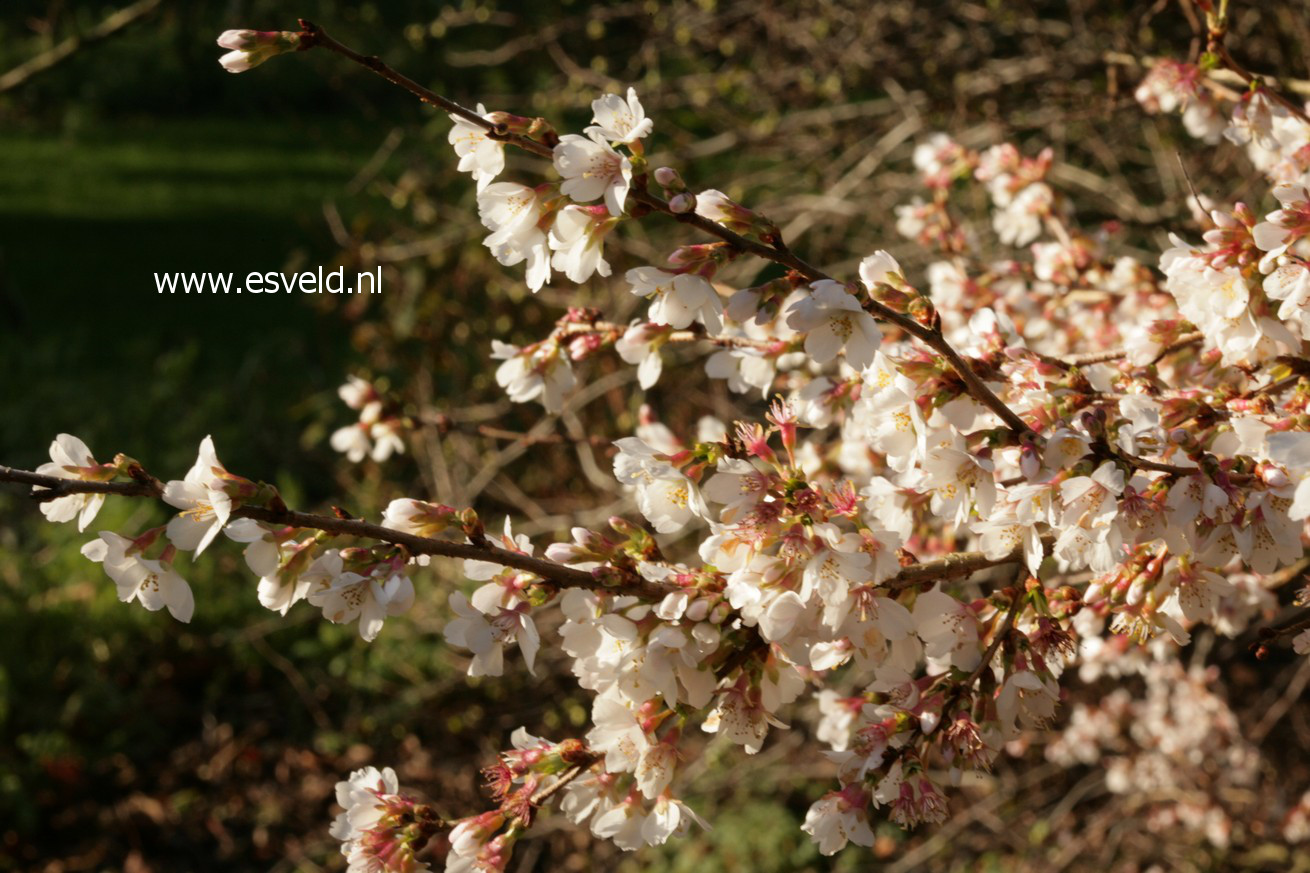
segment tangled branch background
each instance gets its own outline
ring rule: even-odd
[[[1279,14],[1188,4],[1102,17],[1140,32],[1129,45],[1103,46],[1086,20],[968,7],[927,30],[989,51],[992,36],[1019,50],[954,79],[955,116],[944,115],[933,60],[908,84],[869,47],[925,22],[896,4],[875,15],[835,6],[800,21],[741,8],[610,6],[490,48],[449,53],[448,62],[502,69],[524,53],[546,52],[571,81],[564,95],[435,90],[304,20],[297,31],[224,31],[225,70],[266,78],[299,61],[335,77],[344,58],[442,111],[425,141],[393,172],[401,137],[390,137],[347,188],[384,194],[393,212],[351,222],[335,202],[324,210],[347,267],[384,264],[395,293],[344,305],[360,361],[303,438],[307,452],[340,451],[339,491],[317,496],[250,463],[228,469],[208,435],[185,476],[119,453],[104,464],[80,437],[60,432],[45,464],[0,468],[0,479],[31,487],[43,516],[82,532],[76,579],[100,563],[118,600],[146,607],[153,627],[205,617],[209,592],[188,580],[223,548],[211,585],[245,578],[244,596],[292,621],[298,636],[248,639],[285,681],[300,713],[218,722],[227,697],[210,699],[199,789],[139,808],[18,824],[6,837],[17,866],[42,859],[47,839],[73,832],[98,864],[162,864],[155,840],[116,832],[135,816],[174,834],[197,869],[252,855],[293,870],[326,851],[284,807],[290,782],[321,808],[330,787],[341,812],[329,831],[353,870],[585,868],[631,850],[643,865],[796,870],[885,859],[890,870],[982,859],[1031,869],[1295,867],[1310,826],[1303,747],[1310,617],[1305,608],[1305,519],[1310,516],[1307,334],[1310,129],[1293,69],[1266,33]],[[76,794],[106,777],[132,785],[139,754],[94,761],[75,750],[72,730],[19,733],[21,755]],[[571,25],[600,41],[614,21],[652,28],[623,68],[564,45]],[[312,718],[313,751],[270,743],[263,730]],[[28,813],[60,796],[27,779],[5,789]],[[403,30],[413,47],[466,22],[446,15]],[[1171,15],[1172,57],[1154,57],[1155,16]],[[333,676],[365,690],[344,716]],[[881,96],[842,101],[879,68]],[[189,832],[187,802],[204,808],[205,838]],[[722,64],[712,78],[698,72],[709,39]],[[805,64],[765,64],[769,51],[805,52]],[[218,779],[237,784],[227,811],[216,806]],[[1055,61],[1098,71],[1094,78],[1056,71]],[[472,22],[492,24],[493,9],[469,7]],[[222,607],[203,620],[231,632]]]

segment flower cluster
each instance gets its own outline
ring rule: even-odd
[[[898,231],[932,253],[920,278],[882,249],[860,259],[856,277],[830,277],[791,255],[772,221],[712,188],[693,193],[672,167],[647,172],[644,140],[654,129],[634,91],[600,96],[584,133],[559,135],[544,121],[485,110],[454,112],[450,144],[476,184],[486,246],[502,265],[526,264],[527,286],[612,276],[603,241],[621,224],[651,210],[678,216],[718,239],[674,249],[661,266],[633,265],[611,284],[650,303],[632,324],[605,323],[596,310],[570,309],[541,340],[517,346],[495,341],[496,379],[511,399],[560,412],[594,356],[612,348],[647,390],[659,383],[670,343],[705,349],[706,377],[772,402],[729,423],[705,415],[680,434],[645,408],[635,431],[614,438],[613,476],[646,524],[614,517],[605,531],[580,528],[542,552],[510,526],[492,540],[472,512],[402,496],[388,505],[380,528],[344,516],[308,523],[267,487],[226,471],[206,438],[191,472],[154,490],[181,513],[166,525],[131,538],[105,531],[83,551],[112,577],[122,598],[190,619],[191,590],[172,567],[176,550],[202,552],[222,530],[244,546],[262,604],[281,613],[306,599],[331,622],[357,621],[366,641],[415,600],[411,576],[432,553],[462,557],[472,595],[452,591],[445,640],[470,654],[470,676],[501,676],[512,643],[533,672],[543,641],[536,622],[547,608],[559,612],[556,656],[592,696],[586,738],[552,743],[520,730],[486,777],[497,807],[453,824],[446,870],[502,870],[543,802],[556,795],[567,818],[625,850],[659,844],[703,821],[682,797],[687,767],[712,742],[755,755],[780,731],[814,716],[833,782],[807,812],[803,827],[824,854],[872,842],[879,817],[906,827],[945,820],[952,788],[1058,718],[1063,683],[1143,670],[1145,698],[1114,692],[1097,707],[1079,707],[1051,759],[1104,765],[1111,792],[1144,782],[1181,795],[1198,776],[1197,757],[1225,752],[1229,785],[1250,783],[1249,752],[1203,673],[1156,663],[1203,624],[1231,637],[1270,617],[1286,568],[1304,557],[1310,506],[1310,255],[1309,124],[1256,83],[1224,118],[1200,68],[1161,63],[1136,91],[1147,111],[1180,111],[1195,136],[1238,144],[1269,181],[1270,212],[1240,203],[1203,209],[1200,245],[1175,237],[1156,263],[1117,252],[1110,234],[1082,232],[1057,185],[1051,149],[1029,156],[1010,143],[976,152],[938,133],[913,152],[926,192],[898,210]],[[344,813],[333,829],[356,870],[412,870],[435,825],[425,808],[399,794],[393,772],[367,769],[338,786]],[[42,475],[52,521],[94,520],[103,484],[124,476],[155,493],[130,458],[100,466],[80,440],[61,434]],[[399,452],[405,420],[370,383],[352,378],[340,396],[361,418],[330,441],[353,460]],[[1221,846],[1232,820],[1223,808],[1163,802],[1151,815],[1186,823]],[[558,178],[533,187],[503,180],[506,142],[548,157]],[[787,270],[750,287],[731,287],[727,268],[746,253],[761,254]],[[375,545],[338,544],[341,535],[372,537]],[[1310,651],[1310,631],[1299,628],[1294,650]]]
[[[338,390],[341,400],[351,409],[359,412],[357,423],[343,427],[333,432],[330,438],[332,448],[345,454],[350,462],[359,463],[367,456],[380,463],[387,460],[394,453],[403,454],[405,450],[403,436],[409,428],[409,423],[372,383],[359,377],[351,376]]]
[[[341,852],[348,860],[348,873],[414,873],[431,869],[427,863],[415,857],[444,825],[430,807],[400,793],[396,773],[390,768],[379,770],[369,767],[354,772],[336,785],[336,803],[343,808],[330,829],[331,835],[342,842]]]

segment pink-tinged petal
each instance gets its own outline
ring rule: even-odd
[[[1257,247],[1264,251],[1270,251],[1280,247],[1284,244],[1290,235],[1290,231],[1282,226],[1267,221],[1257,224],[1252,230],[1252,237]]]
[[[656,384],[662,372],[662,358],[658,351],[653,351],[644,357],[638,367],[638,381],[643,390],[648,390]]]
[[[215,517],[220,528],[226,525],[232,510],[232,498],[223,492],[211,489],[207,495]]]
[[[850,366],[857,370],[862,370],[869,366],[873,363],[875,354],[880,344],[874,340],[864,331],[857,327],[845,344],[845,359]],[[875,329],[874,335],[880,338]]]
[[[184,623],[189,623],[194,613],[194,599],[192,590],[187,582],[179,576],[174,574],[167,591],[167,606],[170,613],[175,619]]]
[[[224,470],[223,466],[217,457],[213,442],[212,437],[207,435],[202,441],[196,467],[203,470],[206,476],[210,478],[221,474]],[[208,482],[208,478],[204,481]]]
[[[388,585],[389,591],[389,599],[386,605],[388,615],[399,615],[411,608],[415,599],[415,592],[413,584],[408,576],[395,576]]]
[[[372,642],[376,637],[384,625],[385,612],[383,606],[373,597],[366,597],[361,609],[359,619],[359,631],[361,638],[368,642]]]
[[[78,521],[78,528],[79,532],[84,531],[88,525],[92,522],[98,513],[104,502],[105,498],[105,494],[90,494],[84,496],[84,503]]]
[[[1044,548],[1040,537],[1035,528],[1028,528],[1025,537],[1025,552],[1026,566],[1035,577],[1044,557]]]
[[[95,539],[85,544],[80,550],[83,555],[94,562],[101,562],[105,561],[109,548],[108,544],[102,539]]]
[[[224,533],[229,539],[241,543],[254,543],[263,539],[267,531],[260,523],[252,519],[243,518],[234,520],[224,528]]]
[[[257,575],[261,577],[273,576],[277,572],[281,559],[281,551],[277,543],[261,538],[249,544],[243,553],[248,567]]]

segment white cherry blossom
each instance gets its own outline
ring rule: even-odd
[[[505,165],[504,142],[490,138],[486,129],[456,114],[450,114],[449,118],[453,123],[447,139],[459,157],[458,170],[469,173],[476,183],[479,194],[486,189],[503,170]],[[482,103],[476,105],[476,115],[490,121],[494,121]]]
[[[634,88],[629,87],[626,98],[613,94],[606,94],[592,102],[594,124],[584,130],[588,135],[614,143],[631,144],[650,134],[653,128],[653,121],[646,116]]]
[[[625,276],[634,294],[653,299],[648,318],[655,323],[669,325],[677,329],[685,329],[694,321],[701,322],[712,336],[722,332],[723,303],[712,284],[703,277],[691,274],[673,274],[651,267],[639,267],[628,271]]]
[[[206,436],[201,443],[198,458],[183,480],[171,480],[164,486],[163,501],[183,511],[168,523],[167,530],[168,539],[178,548],[200,554],[213,540],[227,522],[233,507],[233,501],[226,488],[227,472],[217,457],[211,437]]]
[[[103,482],[113,478],[116,472],[113,467],[105,467],[97,463],[85,443],[77,437],[61,432],[49,447],[51,462],[38,466],[35,472],[42,475],[80,481]],[[105,499],[103,492],[70,494],[41,502],[38,507],[47,520],[54,522],[65,522],[77,519],[79,532],[84,531],[97,515]],[[46,489],[39,486],[34,486],[34,494]]]
[[[81,550],[83,555],[95,562],[102,563],[107,573],[116,584],[119,600],[126,603],[135,600],[149,611],[157,611],[165,607],[176,620],[186,623],[190,621],[194,611],[194,598],[189,584],[173,568],[171,560],[146,559],[135,549],[133,541],[111,532],[102,532],[97,539],[86,544]]]
[[[506,182],[495,182],[479,188],[478,197],[479,215],[482,223],[492,232],[483,242],[502,265],[511,266],[527,261],[526,282],[534,293],[551,280],[551,247],[546,228],[541,227],[546,218],[543,204],[536,191],[523,185]]]
[[[614,150],[605,140],[602,132],[595,128],[586,137],[574,134],[564,135],[554,149],[554,167],[564,179],[560,191],[577,203],[587,203],[603,197],[608,211],[614,216],[623,215],[632,177],[632,163],[627,157]]]
[[[811,284],[811,293],[797,300],[788,311],[787,323],[790,328],[806,333],[805,350],[820,365],[834,360],[838,354],[843,354],[847,363],[858,370],[871,364],[881,341],[881,334],[872,316],[864,311],[856,297],[848,292],[842,283],[830,280],[821,280]]]

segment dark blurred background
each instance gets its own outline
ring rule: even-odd
[[[586,123],[593,97],[635,85],[655,125],[653,162],[677,165],[693,187],[718,187],[771,216],[807,259],[841,272],[876,247],[892,249],[914,277],[926,260],[895,236],[893,208],[917,192],[909,151],[930,132],[944,129],[974,148],[1009,139],[1028,153],[1056,149],[1055,184],[1073,199],[1086,229],[1114,217],[1113,247],[1153,263],[1168,229],[1193,234],[1179,149],[1198,188],[1222,201],[1263,191],[1236,148],[1193,148],[1176,118],[1145,117],[1130,96],[1144,70],[1121,59],[1195,56],[1197,34],[1184,6],[1162,2],[715,2],[257,2],[162,2],[136,22],[0,95],[0,464],[32,469],[61,430],[83,437],[102,462],[126,451],[163,478],[180,477],[207,432],[230,470],[276,483],[294,506],[373,513],[399,493],[476,507],[494,528],[506,514],[539,539],[623,510],[603,453],[567,441],[629,433],[643,400],[684,433],[702,408],[730,419],[743,402],[692,376],[641,395],[627,370],[605,355],[580,370],[597,389],[542,431],[562,441],[531,446],[477,429],[527,432],[540,409],[509,407],[491,379],[490,339],[536,340],[569,305],[594,305],[623,322],[638,306],[619,281],[526,292],[518,269],[502,269],[481,249],[472,182],[456,173],[445,120],[379,79],[328,54],[283,57],[236,77],[219,68],[215,37],[226,28],[293,29],[298,15],[462,103],[549,117],[565,133]],[[333,783],[355,766],[391,764],[454,817],[484,808],[475,776],[519,724],[554,739],[584,731],[586,701],[565,678],[532,680],[515,657],[503,683],[466,680],[462,656],[440,645],[445,591],[464,582],[453,564],[419,574],[420,603],[369,646],[302,604],[285,621],[259,607],[238,549],[220,544],[185,571],[197,595],[190,626],[116,602],[111,582],[77,550],[97,530],[138,531],[165,518],[160,510],[112,500],[87,534],[45,523],[17,488],[0,488],[0,870],[209,871],[342,869],[327,833]],[[831,777],[800,716],[755,760],[712,745],[686,790],[716,829],[633,859],[551,818],[521,847],[513,869],[791,870],[903,868],[905,857],[926,869],[1273,869],[1303,863],[1256,834],[1224,850],[1183,829],[1162,840],[1140,822],[1122,823],[1102,790],[1051,820],[1066,783],[1033,793],[1033,771],[1006,764],[982,793],[994,804],[941,839],[883,826],[876,848],[822,860],[797,825]],[[154,272],[307,270],[382,266],[384,294],[366,298],[157,295]],[[352,420],[334,391],[350,372],[372,377],[420,421],[404,457],[349,466],[326,445],[326,434]],[[6,0],[0,6],[0,75],[93,28],[128,3]],[[1306,78],[1306,3],[1238,4],[1233,46],[1250,67]],[[1238,699],[1252,706],[1296,668],[1290,660],[1253,666],[1240,641],[1212,640],[1199,659],[1224,665]],[[656,218],[624,228],[608,249],[616,272],[662,259],[685,236]],[[1239,811],[1307,783],[1304,758],[1288,765]],[[1310,729],[1301,706],[1264,743],[1302,743]],[[768,273],[743,261],[722,277],[743,286]],[[528,180],[541,164],[512,155],[506,177]],[[1113,847],[1092,859],[1077,843],[1100,846],[1114,828]],[[542,677],[567,672],[547,656]]]

